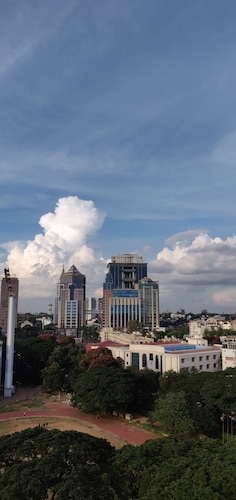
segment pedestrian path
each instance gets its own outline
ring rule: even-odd
[[[19,410],[0,414],[0,421],[29,417],[31,418],[36,417],[72,418],[77,420],[82,424],[93,426],[120,438],[134,445],[140,445],[151,439],[156,439],[158,435],[141,429],[138,429],[133,425],[120,420],[119,418],[110,417],[104,418],[97,418],[93,415],[84,413],[80,410],[64,404],[60,402],[47,402],[45,408],[37,409],[31,409],[20,411]]]

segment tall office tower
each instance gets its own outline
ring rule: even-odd
[[[104,308],[103,317],[103,325],[109,326],[115,328],[126,328],[130,319],[138,319],[139,315],[138,300],[138,294],[137,285],[139,280],[147,276],[147,264],[143,262],[142,257],[136,254],[120,254],[111,258],[111,262],[107,266],[108,270],[105,281],[103,285],[103,304]]]
[[[135,289],[135,284],[139,282],[139,280],[147,276],[147,264],[143,262],[142,257],[136,254],[121,254],[112,257],[111,261],[108,265],[108,271],[111,275],[114,288],[124,289]]]
[[[139,300],[140,304],[139,313],[139,322],[143,324],[144,327],[148,327],[152,330],[158,328],[159,328],[159,282],[153,281],[146,277],[140,280],[138,285],[139,293]]]
[[[113,296],[113,287],[114,289],[113,281],[111,273],[108,272],[105,277],[105,281],[103,284],[103,311],[102,320],[103,326],[110,326],[110,300]]]
[[[103,297],[99,297],[101,298],[98,298],[98,312],[99,320],[100,324],[102,324],[103,314],[103,301],[104,303]]]
[[[2,329],[2,334],[5,335],[7,334],[8,314],[8,298],[9,294],[7,285],[6,278],[3,278],[1,284],[1,293],[0,314],[0,326]],[[19,282],[18,278],[14,277],[11,277],[11,281],[12,293],[14,295],[16,302],[16,311],[14,323],[15,329],[17,326],[17,318],[18,304]]]
[[[92,297],[91,300],[91,311],[93,312],[97,310],[97,302],[96,298]]]
[[[55,308],[55,317],[57,320],[58,328],[75,332],[85,324],[85,299],[86,279],[85,275],[81,274],[73,264],[70,269],[66,272],[63,270],[60,279],[60,281],[57,286],[57,294]]]

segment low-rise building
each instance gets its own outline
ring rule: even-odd
[[[236,368],[236,349],[234,348],[225,348],[227,349],[222,349],[222,370],[226,370],[228,368]]]
[[[196,369],[201,372],[213,372],[221,370],[221,346],[208,346],[190,345],[186,343],[170,342],[160,342],[149,344],[123,344],[108,341],[92,346],[95,348],[105,346],[110,349],[114,358],[120,357],[124,363],[124,367],[134,366],[141,370],[147,368],[162,374],[171,370],[177,372],[184,370]]]

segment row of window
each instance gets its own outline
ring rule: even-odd
[[[191,358],[191,362],[200,361],[200,363],[203,359],[202,355],[201,357],[200,355],[199,358],[193,357]],[[185,358],[181,358],[181,363],[184,363],[185,362]],[[209,360],[210,358],[210,357],[208,354],[206,357],[206,360]],[[216,359],[216,355],[213,355],[213,359]]]

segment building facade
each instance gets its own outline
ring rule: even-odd
[[[112,257],[111,261],[108,265],[108,273],[110,273],[114,289],[134,289],[139,280],[147,276],[147,264],[143,262],[143,260],[141,256],[137,254],[121,254]]]
[[[154,330],[159,328],[159,282],[153,281],[149,277],[145,277],[139,280],[138,288],[139,292],[139,300],[140,304],[139,309],[139,322],[143,324],[147,328],[153,331]]]
[[[70,269],[66,272],[63,270],[60,279],[60,281],[57,286],[57,295],[55,305],[55,319],[59,330],[64,330],[69,333],[73,331],[76,333],[85,323],[85,302],[86,280],[85,275],[81,274],[73,264]]]
[[[108,270],[103,287],[103,326],[121,329],[127,328],[129,320],[135,320],[140,321],[140,316],[141,312],[140,305],[138,284],[143,278],[147,277],[147,264],[143,262],[143,260],[141,256],[137,254],[118,254],[117,256],[113,256],[107,266]]]
[[[194,368],[201,372],[213,372],[221,370],[221,347],[211,346],[188,345],[187,343],[161,342],[146,344],[129,344],[113,343],[109,342],[108,348],[110,349],[114,358],[120,357],[124,363],[124,367],[133,366],[141,370],[145,369],[149,369],[162,374],[169,371],[179,372],[184,370],[188,371]],[[106,342],[99,344],[105,346]]]

